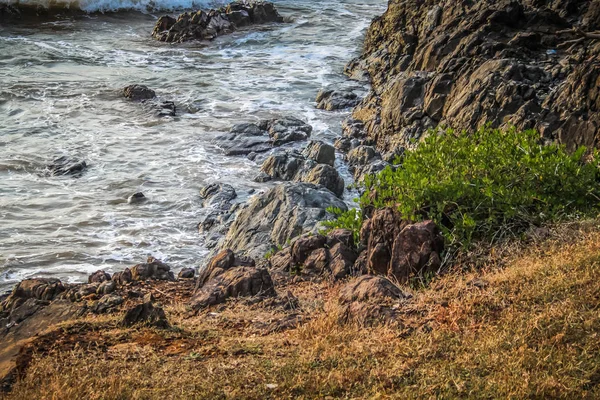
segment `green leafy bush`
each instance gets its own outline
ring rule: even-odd
[[[521,233],[528,227],[546,222],[593,215],[597,212],[600,198],[598,179],[600,175],[596,162],[597,152],[587,153],[583,146],[570,155],[562,145],[542,145],[538,134],[534,131],[499,130],[486,127],[474,133],[458,133],[452,130],[439,134],[433,132],[414,150],[406,152],[396,168],[389,167],[377,174],[366,178],[363,184],[365,192],[358,200],[361,209],[395,207],[405,219],[413,221],[432,219],[439,225],[450,245],[468,247],[476,240],[493,240]],[[345,213],[338,213],[337,220],[330,222],[328,226],[349,228],[358,234],[362,220],[362,211],[351,210]]]

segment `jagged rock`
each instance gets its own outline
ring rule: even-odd
[[[388,299],[397,300],[409,297],[399,288],[387,279],[380,276],[364,275],[348,283],[341,288],[339,298],[341,303],[350,303],[356,301],[364,302],[369,301],[380,301]]]
[[[195,269],[193,268],[184,268],[179,272],[178,277],[178,279],[190,279],[194,278],[195,274]]]
[[[128,204],[140,204],[146,201],[147,201],[147,199],[143,192],[137,192],[129,196],[127,200]]]
[[[292,268],[293,264],[291,252],[291,247],[287,247],[279,251],[272,255],[269,259],[269,265],[271,270],[276,271],[288,271]]]
[[[375,211],[371,218],[364,222],[361,232],[361,239],[366,249],[366,267],[370,274],[378,274],[390,276],[401,282],[406,282],[410,276],[427,272],[436,272],[442,263],[440,255],[443,250],[443,239],[438,228],[432,221],[426,221],[414,224],[409,224],[402,220],[394,210],[387,208]]]
[[[78,176],[84,172],[87,168],[87,164],[85,161],[72,159],[65,156],[55,159],[47,168],[50,174],[55,176],[66,175],[71,175]]]
[[[155,307],[153,304],[153,299],[151,294],[147,294],[143,299],[143,303],[135,306],[127,311],[121,323],[122,326],[126,327],[130,327],[137,324],[141,324],[152,327],[165,329],[171,327],[166,317],[164,310],[160,307]]]
[[[598,29],[598,1],[543,2],[528,0],[421,2],[391,0],[386,13],[373,21],[366,35],[363,55],[348,65],[346,72],[356,77],[366,72],[372,83],[372,92],[354,109],[353,118],[364,123],[363,136],[374,142],[382,153],[415,146],[429,129],[448,126],[458,130],[473,130],[488,123],[495,127],[514,125],[519,129],[535,128],[546,138],[562,142],[572,149],[580,145],[596,146],[600,131],[600,117],[598,113],[597,79],[600,62],[600,46],[590,40],[582,40],[569,46],[560,45],[579,37],[575,34],[556,34],[576,25],[591,30]]]
[[[342,210],[347,210],[346,204],[328,190],[312,184],[304,183],[285,183],[275,187],[267,192],[253,198],[246,208],[242,209],[237,215],[225,238],[221,248],[228,248],[236,252],[245,253],[255,259],[260,259],[272,248],[278,245],[283,246],[289,240],[305,232],[318,230],[319,223],[327,217],[327,207],[336,207]]]
[[[306,140],[310,135],[312,131],[312,127],[301,120],[291,117],[285,117],[268,120],[262,120],[257,124],[249,123],[239,124],[232,127],[229,135],[219,138],[221,146],[224,150],[226,155],[248,155],[252,153],[262,153],[282,144],[293,141]]]
[[[357,322],[364,325],[374,325],[380,323],[390,323],[398,321],[399,314],[396,308],[393,307],[393,303],[398,301],[407,299],[411,297],[389,281],[383,277],[366,275],[358,278],[346,284],[340,291],[339,301],[343,305],[342,322]]]
[[[275,296],[275,290],[270,275],[266,269],[261,269],[250,267],[235,267],[208,281],[197,293],[192,299],[191,304],[193,309],[198,310],[213,305],[225,302],[228,298],[235,297],[262,296],[262,297]]]
[[[211,40],[217,37],[234,31],[236,27],[273,22],[283,22],[283,18],[279,14],[272,3],[259,1],[238,1],[217,10],[190,12],[183,13],[176,19],[169,16],[163,16],[158,20],[152,33],[153,37],[160,41],[169,42],[183,42],[191,40]]]
[[[444,247],[444,242],[439,230],[433,221],[425,221],[423,222],[406,226],[395,239],[393,244],[390,265],[388,271],[388,275],[393,276],[400,282],[406,282],[411,275],[420,274],[428,272],[432,272],[437,273],[442,261],[440,255]]]
[[[154,91],[143,85],[131,85],[123,88],[123,96],[128,99],[135,101],[139,101],[153,99],[156,97],[156,93]]]
[[[169,266],[161,261],[157,260],[152,257],[149,257],[147,263],[139,264],[136,265],[131,268],[131,272],[132,280],[145,280],[150,279],[163,280],[167,280],[174,281],[174,275]]]
[[[354,248],[355,246],[354,239],[354,235],[352,231],[348,229],[338,228],[334,229],[327,233],[327,247],[332,248],[335,244],[340,243],[349,248]]]
[[[330,262],[329,267],[334,280],[339,280],[344,278],[352,273],[353,266],[357,258],[357,255],[355,251],[341,243],[337,243],[329,250],[330,256]]]
[[[208,281],[220,275],[224,272],[234,267],[235,263],[235,256],[234,252],[228,249],[225,249],[213,257],[205,268],[201,272],[198,277],[197,282],[197,287],[201,287]]]
[[[275,146],[276,145],[280,145],[288,142],[305,140],[309,138],[312,131],[312,127],[303,121],[293,117],[285,117],[281,118],[266,121],[266,128]]]
[[[124,271],[113,274],[112,279],[114,281],[121,285],[131,282],[133,279],[132,273],[130,269],[126,268]]]
[[[200,195],[203,200],[202,207],[210,207],[220,211],[226,211],[230,210],[232,206],[232,201],[238,196],[235,190],[230,184],[210,184],[200,189]]]
[[[124,302],[123,297],[115,294],[109,294],[104,296],[98,301],[94,302],[90,307],[90,311],[96,314],[101,314],[106,313],[113,310]]]
[[[316,98],[317,108],[330,111],[354,107],[361,101],[356,94],[349,90],[321,89],[318,93]]]
[[[326,242],[326,237],[317,233],[316,235],[306,235],[302,236],[295,240],[291,247],[292,262],[298,265],[302,265],[308,257],[313,251],[324,247]]]
[[[17,284],[10,295],[4,302],[9,302],[14,299],[25,299],[32,298],[40,300],[52,300],[66,289],[65,288],[60,280],[53,278],[34,278],[30,279],[26,279]]]
[[[98,287],[96,291],[96,294],[103,295],[109,294],[115,291],[117,287],[117,286],[116,282],[112,281],[106,281],[101,283]]]
[[[109,274],[103,270],[100,270],[95,272],[88,277],[88,283],[100,283],[111,280],[111,278],[110,274]]]
[[[319,164],[325,164],[329,165],[333,167],[335,162],[335,148],[332,146],[321,141],[310,141],[306,148],[304,150],[302,154],[309,159],[313,160]]]
[[[345,187],[345,183],[343,179],[339,174],[335,168],[325,164],[319,164],[306,173],[301,179],[302,182],[312,183],[318,185],[320,185],[328,189],[338,197],[342,197]]]
[[[328,251],[324,248],[320,248],[311,252],[309,256],[305,259],[302,265],[302,273],[305,274],[323,274],[328,269],[330,261],[330,256]]]
[[[305,157],[294,151],[285,151],[270,156],[262,163],[261,172],[270,178],[267,180],[278,179],[289,181],[301,178],[304,173],[316,164],[314,161],[307,161]]]

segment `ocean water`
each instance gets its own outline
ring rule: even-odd
[[[33,276],[57,277],[69,282],[83,281],[94,270],[118,271],[153,256],[169,263],[176,270],[201,265],[208,251],[195,226],[209,210],[203,209],[198,189],[213,182],[232,184],[238,193],[238,203],[270,187],[253,181],[261,166],[243,157],[226,157],[215,139],[237,123],[288,115],[304,119],[314,127],[313,138],[331,142],[341,133],[340,122],[349,112],[327,112],[315,109],[314,98],[319,89],[330,85],[351,85],[342,74],[344,64],[359,53],[364,34],[371,19],[385,10],[385,0],[314,1],[302,0],[274,1],[281,14],[292,19],[287,23],[251,27],[206,43],[167,44],[157,42],[150,36],[155,20],[166,12],[218,5],[217,1],[161,0],[84,0],[76,2],[20,1],[82,10],[86,12],[0,25],[0,291],[9,289],[16,281]],[[177,103],[177,117],[158,117],[151,108],[124,100],[119,91],[128,84],[144,84],[155,90],[159,98]],[[80,177],[44,175],[44,167],[60,155],[85,160],[89,167]],[[150,200],[140,205],[127,204],[126,197],[141,190]],[[350,179],[340,159],[337,163],[345,178]]]

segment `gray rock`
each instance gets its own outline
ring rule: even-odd
[[[47,167],[48,172],[49,170],[50,175],[58,176],[63,175],[69,175],[78,176],[82,174],[88,167],[86,162],[82,160],[71,159],[71,158],[64,156],[56,159],[51,163]]]
[[[200,189],[200,195],[203,200],[202,206],[213,208],[220,211],[229,211],[232,205],[232,200],[236,198],[237,194],[234,188],[228,184],[210,184]]]
[[[311,141],[305,149],[302,154],[306,157],[315,161],[320,164],[325,164],[329,165],[333,167],[335,162],[335,148],[332,146],[321,141]]]
[[[194,278],[195,274],[195,269],[193,268],[184,268],[179,272],[178,277],[178,279],[190,279]]]
[[[312,131],[312,127],[303,121],[293,117],[283,117],[285,118],[273,119],[266,122],[266,127],[270,137],[275,145],[280,145],[288,142],[305,140],[309,138]]]
[[[350,108],[358,105],[361,101],[356,94],[349,90],[321,89],[318,93],[316,98],[317,108],[329,111]]]
[[[331,207],[336,207],[346,211],[346,204],[325,188],[307,183],[284,183],[273,188],[267,192],[255,197],[246,208],[240,211],[228,232],[221,247],[248,255],[256,259],[260,259],[274,246],[283,245],[288,241],[304,232],[317,230],[319,223],[327,217],[326,208]]]
[[[325,164],[319,164],[301,177],[301,181],[304,182],[311,183],[323,186],[333,192],[336,196],[341,197],[345,188],[345,183],[335,168]]]

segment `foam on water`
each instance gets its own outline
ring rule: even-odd
[[[288,115],[307,120],[313,127],[313,138],[331,143],[340,132],[340,122],[349,112],[326,112],[313,107],[317,90],[328,85],[353,85],[342,75],[343,65],[359,52],[362,35],[372,17],[384,11],[386,0],[291,0],[276,1],[282,15],[292,17],[293,22],[248,28],[219,38],[208,44],[171,45],[156,42],[149,36],[157,16],[135,13],[97,14],[81,17],[66,16],[54,22],[31,25],[0,26],[0,191],[0,290],[7,289],[16,281],[30,276],[52,276],[71,281],[83,281],[87,274],[100,268],[114,272],[144,260],[149,254],[167,261],[176,269],[201,265],[209,251],[196,226],[210,210],[203,208],[198,188],[216,182],[234,185],[241,203],[270,186],[253,181],[261,166],[243,157],[225,157],[214,139],[228,131],[232,124]],[[122,99],[120,89],[134,82],[153,88],[161,99],[175,101],[179,114],[173,118],[157,118],[151,108]],[[44,166],[61,155],[86,160],[90,168],[80,177],[52,177],[42,173]],[[179,8],[183,2],[117,2],[103,0],[85,5],[90,10],[147,7]],[[137,205],[126,204],[128,195],[142,190],[150,201]],[[347,169],[339,161],[337,166],[349,180]]]
[[[125,10],[135,10],[143,12],[160,11],[166,11],[186,9],[205,8],[218,6],[224,3],[219,0],[2,0],[1,3],[24,7],[42,7],[46,9],[55,10],[69,9],[70,10],[78,10],[89,13],[98,12],[113,12]]]

